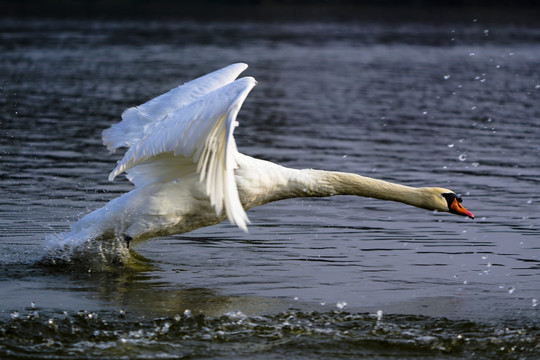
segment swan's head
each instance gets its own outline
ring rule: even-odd
[[[474,215],[462,206],[462,198],[457,195],[452,191],[447,189],[441,188],[423,188],[430,193],[429,200],[432,209],[434,210],[448,212],[459,215],[463,216],[467,216],[474,220]]]

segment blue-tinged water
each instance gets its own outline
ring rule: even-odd
[[[540,357],[540,195],[540,28],[481,24],[442,24],[296,23],[23,21],[0,21],[0,332],[0,358],[284,358],[493,358],[532,359]],[[133,265],[104,267],[97,259],[77,259],[77,263],[52,265],[39,262],[45,239],[58,236],[80,217],[132,188],[125,178],[111,183],[106,179],[121,154],[109,155],[100,138],[101,131],[119,120],[121,112],[193,78],[240,60],[251,65],[245,73],[259,80],[240,113],[236,139],[241,152],[292,167],[348,171],[410,185],[448,187],[463,195],[465,206],[477,216],[474,220],[363,198],[292,199],[255,208],[248,213],[252,222],[247,235],[227,222],[187,234],[151,240],[135,249]]]

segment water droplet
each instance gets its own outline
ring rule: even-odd
[[[237,311],[232,310],[224,315],[232,319],[238,319],[243,320],[247,318],[247,314],[246,316],[242,311],[236,310]]]
[[[474,162],[470,165],[474,167],[478,167],[480,164],[478,162]]]
[[[469,56],[475,56],[475,54],[476,53],[473,52],[469,53]]]
[[[447,75],[449,74],[443,76],[445,77],[442,77],[446,80],[450,79],[451,77],[451,75]]]
[[[15,320],[19,318],[20,316],[19,312],[15,311],[16,312],[11,313],[11,319]]]
[[[157,330],[158,330],[160,334],[165,334],[169,331],[171,324],[170,322],[165,322],[161,328],[158,327]]]
[[[377,321],[381,321],[383,316],[383,312],[382,310],[378,310],[376,314],[377,316]]]
[[[429,113],[426,111],[425,111],[421,114],[426,115]]]
[[[511,294],[515,291],[515,288],[514,287],[510,287],[509,289],[508,287],[508,293]]]
[[[456,145],[452,144],[448,144],[449,149],[450,148],[452,148]]]
[[[466,153],[463,153],[459,155],[458,158],[460,161],[465,161],[467,157]]]
[[[535,89],[540,89],[540,84],[537,84],[535,87]]]
[[[348,304],[344,301],[339,301],[336,303],[336,307],[341,310],[345,308]]]
[[[483,31],[485,36],[489,36],[489,30],[488,29],[484,29],[484,31]]]
[[[538,305],[538,300],[535,298],[533,298],[532,301],[532,305],[533,307],[537,307]]]
[[[191,310],[187,309],[185,309],[183,315],[186,317],[190,317],[191,315]]]

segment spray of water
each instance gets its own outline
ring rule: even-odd
[[[108,270],[112,267],[125,266],[129,266],[140,261],[142,258],[146,262],[147,260],[129,249],[126,242],[122,239],[115,237],[86,238],[79,236],[73,232],[66,232],[57,234],[49,235],[46,239],[43,247],[42,254],[38,262],[40,265],[51,266],[63,266],[84,268],[89,270],[98,271]]]

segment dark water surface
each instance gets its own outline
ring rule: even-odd
[[[540,29],[504,25],[488,27],[471,19],[470,25],[291,23],[102,22],[0,21],[0,200],[0,358],[7,358],[286,358],[495,358],[528,359],[539,358],[540,239]],[[248,235],[227,223],[176,236],[152,240],[135,249],[132,266],[105,266],[97,255],[57,266],[40,263],[45,240],[67,230],[71,222],[132,188],[125,179],[109,183],[106,178],[121,154],[109,155],[101,143],[101,131],[118,120],[122,111],[193,78],[239,60],[250,65],[246,73],[259,81],[240,113],[236,139],[242,152],[292,167],[310,167],[353,172],[416,186],[444,186],[463,194],[464,205],[478,217],[474,221],[446,214],[432,213],[398,204],[360,198],[295,199],[270,204],[248,211],[253,224]]]

